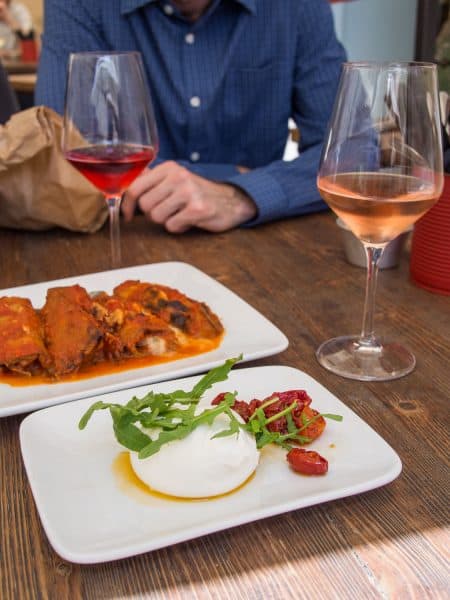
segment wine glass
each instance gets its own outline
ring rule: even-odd
[[[145,78],[141,55],[137,52],[84,52],[70,54],[66,91],[63,140],[63,150],[67,160],[104,194],[109,211],[110,229],[111,262],[113,267],[121,266],[120,234],[120,206],[122,194],[140,173],[156,156],[158,149],[158,136],[150,94]]]
[[[375,334],[374,325],[375,294],[379,260],[387,244],[419,219],[439,198],[443,184],[442,145],[438,101],[437,71],[432,63],[344,63],[334,108],[322,154],[317,183],[323,199],[363,243],[367,259],[366,293],[361,334],[337,337],[323,343],[316,352],[319,362],[327,369],[341,376],[364,381],[380,381],[398,378],[412,371],[415,365],[415,358],[411,352],[396,342],[379,339]]]

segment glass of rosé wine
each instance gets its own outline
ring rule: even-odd
[[[155,158],[158,150],[158,137],[151,97],[145,78],[141,55],[137,52],[84,52],[70,54],[68,69],[65,104],[63,139],[63,150],[67,160],[104,194],[109,211],[110,229],[111,261],[113,267],[119,267],[121,263],[120,230],[120,206],[122,194],[147,165]]]
[[[415,368],[415,356],[396,341],[384,340],[375,335],[374,324],[375,295],[379,260],[388,243],[407,229],[431,208],[440,196],[443,185],[443,160],[436,66],[431,63],[344,63],[332,116],[324,143],[317,182],[320,193],[332,210],[341,218],[364,245],[367,259],[366,291],[361,334],[333,338],[320,346],[316,353],[318,361],[327,369],[341,376],[362,381],[379,381],[395,379],[404,376]]]

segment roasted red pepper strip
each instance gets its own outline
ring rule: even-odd
[[[328,461],[315,451],[309,451],[299,448],[293,448],[288,453],[286,458],[293,470],[299,473],[307,475],[321,475],[327,473],[328,469]]]

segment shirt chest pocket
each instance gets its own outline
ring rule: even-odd
[[[251,140],[254,142],[256,137],[262,143],[275,144],[278,138],[285,135],[287,121],[290,115],[293,82],[288,68],[283,62],[274,62],[260,68],[250,68],[230,69],[225,77],[222,101],[225,134],[229,142],[233,137],[235,142],[241,147]]]

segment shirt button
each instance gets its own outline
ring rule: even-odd
[[[194,96],[190,98],[190,104],[192,107],[197,108],[201,105],[201,100],[198,96]]]
[[[174,12],[174,7],[169,4],[165,4],[163,7],[163,11],[164,11],[166,15],[172,15]]]
[[[200,159],[200,155],[199,153],[194,151],[194,152],[191,153],[190,158],[192,162],[196,162]]]
[[[188,44],[193,44],[195,41],[195,35],[192,33],[187,33],[185,37],[185,42]]]

